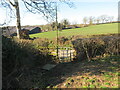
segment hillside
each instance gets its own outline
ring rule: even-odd
[[[92,35],[107,34],[113,34],[118,33],[118,23],[114,23],[110,24],[107,24],[95,25],[87,27],[81,28],[70,29],[59,31],[59,36],[65,36],[80,35],[84,35],[84,36],[88,35]],[[51,39],[56,37],[56,31],[52,31],[50,32],[46,32],[34,34],[30,35],[31,39],[33,37],[48,38],[52,38]]]

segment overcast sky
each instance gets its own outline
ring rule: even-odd
[[[118,1],[120,0],[74,0],[75,7],[71,8],[68,8],[70,7],[64,4],[61,4],[59,7],[58,18],[59,22],[63,19],[67,19],[72,23],[82,23],[83,16],[84,17],[94,16],[97,17],[103,15],[105,15],[114,16],[114,20],[117,20],[118,14]],[[33,14],[29,12],[28,13],[26,9],[25,9],[24,5],[21,1],[20,3],[20,7],[21,19],[21,24],[24,25],[39,25],[46,24],[49,23],[45,21],[41,14]],[[0,23],[2,23],[7,19],[9,22],[9,16],[7,12],[9,12],[6,9],[0,8]],[[15,25],[16,23],[15,24],[15,19],[14,19],[7,25]]]

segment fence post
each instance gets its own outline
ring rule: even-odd
[[[71,47],[70,49],[70,62],[71,60]]]
[[[63,50],[63,60],[64,58],[64,48]]]
[[[66,47],[67,51],[67,59],[68,59],[68,47]],[[67,60],[67,61],[68,61],[68,60]]]

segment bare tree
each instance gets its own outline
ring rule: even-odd
[[[40,13],[42,13],[46,20],[54,20],[56,15],[56,13],[54,12],[56,12],[55,8],[56,6],[56,2],[63,2],[67,4],[71,7],[72,7],[72,3],[68,0],[59,0],[55,2],[55,1],[40,0],[21,0],[22,1],[23,1],[25,6],[28,10],[29,11],[35,14],[38,13],[42,14]],[[2,5],[6,7],[9,7],[9,9],[14,8],[16,13],[17,25],[16,24],[17,30],[17,37],[20,38],[21,38],[21,32],[20,34],[21,30],[20,15],[19,6],[19,2],[20,0],[2,0]]]
[[[83,23],[86,25],[88,21],[87,17],[84,17],[83,19]]]
[[[69,20],[66,19],[62,20],[61,24],[62,23],[64,28],[69,27],[67,26],[71,24],[70,23]]]
[[[100,16],[102,23],[106,23],[108,21],[107,17],[109,17],[107,15],[104,15]]]
[[[106,15],[105,23],[109,23],[110,21],[110,17]]]
[[[51,27],[52,27],[52,31],[55,31],[57,27],[56,26],[56,22],[52,22]]]
[[[14,20],[15,16],[15,13],[13,9],[9,3],[8,4],[7,0],[0,0],[0,6],[1,10],[5,11],[5,13],[8,13],[3,17],[6,17],[6,19],[4,19],[1,23],[0,21],[0,26],[4,26],[11,22],[13,18]],[[9,18],[8,19],[8,17],[9,17]]]
[[[98,18],[96,20],[97,24],[99,24],[101,20],[100,17],[96,17]]]
[[[111,24],[113,22],[114,18],[114,16],[110,16],[109,19]]]
[[[89,19],[89,23],[91,26],[94,22],[94,17],[90,16]]]

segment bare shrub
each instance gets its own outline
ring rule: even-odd
[[[105,48],[106,46],[105,51],[105,52],[110,55],[117,55],[119,51],[120,39],[119,37],[106,37],[102,40],[105,42]]]
[[[86,59],[90,60],[92,58],[98,55],[102,55],[105,51],[104,49],[105,47],[104,46],[104,42],[100,39],[94,39],[90,38],[92,39],[78,39],[75,41],[73,41],[73,45],[77,53],[77,59],[82,60]]]
[[[19,88],[19,81],[18,83],[19,77],[23,72],[31,68],[38,66],[42,66],[47,63],[51,61],[52,59],[52,57],[50,55],[42,53],[41,51],[36,48],[35,47],[33,43],[32,45],[32,41],[28,40],[24,40],[20,39],[22,40],[16,39],[14,40],[10,38],[7,38],[3,36],[2,41],[3,41],[2,44],[3,48],[2,46],[2,52],[3,50],[2,54],[3,58],[2,56],[2,63],[3,67],[2,65],[3,73],[3,85],[4,87],[2,88]]]
[[[68,38],[64,37],[59,37],[58,40],[59,40],[59,44],[61,44],[61,45],[65,44],[65,42],[69,40]]]
[[[95,37],[97,38],[91,38],[81,39],[77,39],[73,41],[72,42],[77,54],[77,59],[82,60],[86,59],[91,60],[91,58],[98,56],[103,56],[104,54],[111,55],[119,55],[120,53],[119,47],[120,43],[120,38],[118,37],[97,37],[99,38]]]

